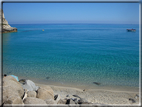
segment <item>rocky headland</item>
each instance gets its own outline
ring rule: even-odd
[[[2,22],[1,26],[2,24],[2,31],[0,32],[4,33],[13,32],[17,32],[17,28],[13,27],[12,27],[9,25],[7,20],[5,19],[4,14],[2,9],[0,9],[1,13],[0,11],[0,16],[2,19],[1,22],[2,20],[1,24]],[[2,17],[1,16],[2,14]]]

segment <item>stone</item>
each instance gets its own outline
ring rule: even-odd
[[[28,91],[27,93],[27,97],[36,97],[36,92],[34,91]]]
[[[46,102],[44,100],[32,97],[26,97],[28,98],[24,99],[23,103],[24,101],[24,104],[41,104],[46,105]]]
[[[135,99],[129,98],[129,100],[131,103],[135,103],[137,101],[133,100]]]
[[[84,98],[80,98],[80,100],[78,100],[78,104],[91,104]]]
[[[45,100],[46,104],[57,104],[55,100],[51,99],[47,99]]]
[[[69,95],[66,95],[66,97],[69,97]]]
[[[56,94],[54,97],[55,102],[56,100],[56,104],[61,98],[59,93],[57,96]],[[55,100],[55,96],[57,97]]]
[[[81,98],[77,95],[72,95],[75,97]]]
[[[54,92],[51,87],[47,86],[44,86],[40,87],[37,91],[37,98],[39,98],[44,100],[49,99],[53,99],[54,101]]]
[[[8,99],[3,103],[6,104],[23,104],[23,102],[21,98],[16,96],[10,96],[12,97],[8,97],[10,98]]]
[[[55,95],[54,98],[55,101],[58,97],[58,95]]]
[[[76,104],[71,98],[70,100],[70,104]]]
[[[21,85],[15,78],[11,76],[12,77],[8,76],[6,77],[4,77],[3,82],[3,103],[6,104],[4,103],[9,104],[7,103],[14,104],[22,104],[22,102],[23,104],[22,99],[24,95],[24,91]]]
[[[14,93],[18,93],[20,97],[22,98],[24,94],[24,91],[21,85],[15,78],[11,76],[4,77],[4,79],[3,79],[3,89],[4,87],[9,87]],[[5,88],[5,92],[7,88]],[[9,93],[7,92],[4,94]],[[8,91],[8,90],[7,90]],[[10,91],[10,90],[9,90]]]
[[[63,99],[61,99],[56,103],[59,104],[66,104],[67,100]]]

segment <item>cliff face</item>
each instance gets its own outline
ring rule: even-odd
[[[1,21],[2,25],[2,33],[13,32],[17,32],[17,28],[13,27],[12,27],[9,25],[7,20],[5,19],[3,11],[0,9],[1,13],[0,11],[1,15],[0,13],[0,18],[2,14],[2,23]]]

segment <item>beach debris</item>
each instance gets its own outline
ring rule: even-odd
[[[46,77],[47,81],[50,77]]]
[[[135,99],[129,98],[129,102],[130,101],[133,103],[137,102],[134,100]]]
[[[77,95],[72,95],[75,97],[82,98]]]
[[[98,82],[93,82],[94,84],[98,85],[102,84]]]

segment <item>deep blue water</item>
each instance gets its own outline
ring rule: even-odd
[[[67,84],[74,83],[79,85],[92,84],[92,82],[99,82],[103,85],[126,86],[134,86],[138,87],[139,83],[139,25],[107,24],[28,24],[11,24],[12,27],[18,28],[18,32],[12,33],[7,33],[3,34],[3,73],[26,77],[28,78],[32,77],[38,80],[46,79],[46,77],[50,77],[48,81],[58,82]],[[125,30],[129,28],[135,28],[137,32],[128,32]],[[44,29],[44,31],[41,30]]]

